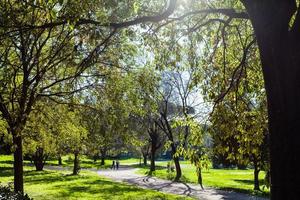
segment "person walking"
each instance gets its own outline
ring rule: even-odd
[[[119,167],[119,163],[120,165],[119,160],[117,160],[116,163],[116,168],[118,171]]]
[[[115,160],[113,160],[112,163],[111,169],[114,170],[115,168]]]

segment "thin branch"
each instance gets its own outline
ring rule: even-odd
[[[251,47],[256,41],[256,39],[253,39],[246,47],[243,52],[243,56],[239,64],[234,70],[232,74],[232,76],[230,84],[226,90],[218,96],[218,97],[214,102],[214,104],[212,112],[213,113],[215,108],[217,104],[221,102],[234,86],[236,85],[238,79],[239,80],[241,77],[241,73],[242,71],[239,69],[245,65],[248,53],[248,52]],[[240,73],[238,77],[236,77],[238,74],[239,70],[240,70]]]

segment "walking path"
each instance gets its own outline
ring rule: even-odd
[[[138,169],[127,166],[122,166],[119,170],[103,169],[99,170],[93,169],[81,169],[83,170],[96,171],[98,175],[110,178],[115,181],[122,182],[126,182],[130,184],[138,186],[143,188],[150,189],[173,194],[190,196],[191,197],[202,200],[267,200],[267,198],[258,197],[252,196],[246,194],[234,192],[220,190],[212,188],[205,188],[203,191],[200,186],[195,184],[185,183],[179,183],[153,177],[142,175],[136,173]],[[63,170],[67,168],[52,166],[45,166],[46,169],[57,170]]]
[[[125,182],[144,188],[151,189],[163,192],[181,195],[191,196],[192,197],[203,200],[266,200],[266,198],[252,196],[245,194],[214,189],[212,188],[205,188],[203,191],[200,186],[195,184],[190,184],[173,182],[169,180],[159,179],[159,178],[141,175],[136,173],[137,168],[126,167],[122,167],[117,170],[98,170],[97,173],[102,176],[108,177],[116,181]]]

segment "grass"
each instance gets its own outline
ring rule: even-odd
[[[234,191],[261,196],[269,196],[270,191],[267,189],[261,192],[253,190],[254,186],[253,173],[252,169],[243,170],[233,169],[208,169],[202,171],[203,183],[204,186],[212,187],[221,189]],[[183,175],[181,181],[191,183],[197,183],[197,176],[195,172],[195,167],[185,161],[181,166]],[[168,162],[164,161],[165,162],[157,162],[158,167],[157,168],[153,175],[160,178],[165,179],[172,179],[176,176],[175,172],[168,173],[166,167]],[[149,170],[149,167],[142,167],[137,173],[147,174]],[[259,176],[260,184],[262,187],[264,176],[264,172],[261,172]]]
[[[245,170],[229,169],[209,169],[207,170],[203,170],[202,174],[203,176],[203,182],[204,186],[207,186],[226,190],[230,190],[235,191],[262,196],[268,196],[270,190],[266,189],[262,192],[257,192],[253,190],[254,185],[253,180],[253,170],[249,169]],[[5,182],[11,181],[12,176],[7,176],[7,171],[12,172],[11,166],[12,166],[12,156],[0,156],[0,177],[1,177],[0,181]],[[193,183],[197,183],[197,177],[195,171],[195,167],[191,165],[188,161],[181,161],[181,165],[182,169],[183,177],[181,181],[186,182]],[[105,166],[100,166],[100,159],[95,163],[93,160],[86,156],[81,156],[80,160],[80,164],[82,168],[106,168],[110,167],[112,163],[111,159],[106,160]],[[165,179],[171,179],[175,177],[175,172],[169,174],[166,169],[167,161],[156,161],[157,166],[156,171],[153,175]],[[120,162],[121,165],[129,165],[140,168],[139,173],[144,174],[148,172],[149,168],[148,166],[144,167],[139,166],[139,159],[135,158],[130,158],[128,159],[121,159]],[[68,155],[62,157],[64,167],[73,167],[73,159],[72,155]],[[82,171],[79,177],[86,176],[91,178],[96,175],[90,172],[84,172]],[[264,172],[260,172],[260,184],[263,185]],[[46,163],[52,165],[57,165],[57,160],[51,160]],[[26,167],[25,168],[28,172],[34,168]],[[26,183],[26,188],[30,189],[31,186]],[[85,183],[78,180],[78,185]],[[67,183],[68,179],[64,181],[61,181],[61,183]],[[111,186],[117,183],[111,182]],[[55,176],[55,173],[51,175]],[[62,184],[63,187],[66,184]],[[104,183],[101,184],[105,185]]]
[[[105,161],[105,165],[103,166],[100,165],[101,160],[100,162],[99,158],[96,162],[87,156],[83,155],[81,156],[80,157],[80,167],[83,168],[94,168],[98,169],[103,168],[110,168],[112,164],[113,159],[106,159]],[[66,156],[62,156],[62,166],[65,167],[73,167],[73,163],[74,157],[73,155],[64,155]],[[130,165],[134,164],[139,163],[139,159],[135,158],[130,158],[126,159],[120,159],[120,165]],[[52,159],[46,162],[47,165],[51,165],[56,166],[58,165],[58,163],[57,159]],[[28,164],[28,161],[27,162]]]
[[[114,182],[98,176],[96,173],[88,171],[83,171],[77,176],[73,176],[69,174],[71,172],[63,171],[59,171],[47,170],[39,172],[34,171],[34,167],[25,166],[24,179],[25,187],[25,191],[28,195],[36,200],[50,200],[54,199],[59,200],[73,200],[78,199],[82,200],[107,199],[118,200],[116,199],[141,200],[155,199],[160,200],[172,200],[191,199],[191,198],[161,193],[155,191],[143,189],[123,183]],[[0,182],[4,183],[13,182],[12,163],[12,156],[0,156]]]

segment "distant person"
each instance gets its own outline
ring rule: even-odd
[[[114,159],[112,162],[111,170],[112,168],[114,170],[116,166],[115,165],[115,164],[116,163]]]
[[[119,160],[117,160],[116,163],[116,168],[118,171],[119,167],[119,163],[120,165]]]

